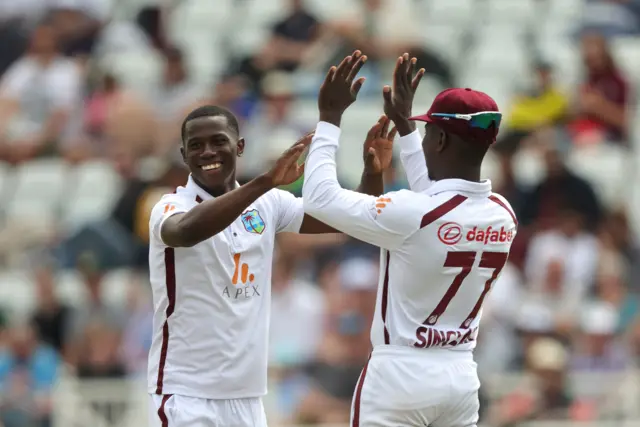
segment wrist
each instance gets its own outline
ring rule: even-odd
[[[383,175],[383,171],[375,170],[372,169],[365,166],[364,170],[362,175],[368,177],[378,177]]]
[[[415,122],[408,119],[408,117],[398,117],[393,119],[394,124],[398,132],[401,137],[411,134],[416,128]]]
[[[336,127],[340,127],[342,115],[342,112],[330,111],[320,111],[319,118],[320,121],[329,123],[335,125]]]
[[[270,191],[272,189],[276,187],[276,186],[273,181],[273,179],[269,173],[265,173],[265,174],[260,175],[253,179],[253,181],[256,186],[256,187],[264,192]]]

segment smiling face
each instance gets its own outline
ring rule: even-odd
[[[181,150],[184,160],[196,182],[207,191],[215,195],[225,193],[235,187],[236,158],[243,153],[244,141],[238,134],[234,128],[230,126],[226,117],[222,116],[208,116],[192,119],[186,123],[184,141]]]

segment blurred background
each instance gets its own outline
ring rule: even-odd
[[[362,70],[368,80],[356,104],[346,114],[339,158],[340,178],[344,187],[356,188],[361,170],[362,142],[382,111],[381,87],[389,82],[395,58],[407,50],[427,69],[413,112],[426,111],[437,91],[450,86],[471,87],[493,95],[505,115],[501,136],[485,163],[484,174],[515,208],[521,224],[508,266],[485,305],[476,357],[483,381],[481,422],[485,426],[640,426],[640,304],[638,146],[640,128],[635,106],[640,65],[640,0],[91,0],[0,0],[0,413],[1,427],[130,427],[147,425],[146,365],[152,314],[147,268],[148,216],[159,196],[184,183],[187,175],[179,155],[179,126],[188,110],[208,102],[225,106],[237,113],[248,148],[240,163],[240,182],[249,180],[317,122],[316,93],[327,67],[357,47],[372,58]],[[270,392],[265,401],[272,426],[347,425],[352,392],[369,350],[369,331],[377,286],[378,250],[343,237],[281,235],[278,243],[273,280]],[[407,186],[399,163],[386,176],[387,191]],[[301,181],[287,188],[299,196]]]

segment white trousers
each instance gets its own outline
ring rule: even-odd
[[[149,408],[149,427],[267,427],[266,416],[261,398],[232,399],[224,400],[215,400],[196,398],[177,395],[159,395],[151,394]]]
[[[353,398],[351,414],[351,427],[395,427],[399,426],[434,427],[476,427],[478,420],[479,405],[478,392],[480,384],[477,374],[477,366],[473,359],[472,353],[442,349],[416,349],[409,347],[387,346],[376,346],[369,361],[363,370]]]

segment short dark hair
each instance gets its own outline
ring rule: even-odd
[[[226,118],[229,126],[239,135],[239,126],[238,121],[234,114],[229,110],[223,107],[211,105],[204,105],[193,110],[187,115],[182,124],[181,133],[182,142],[185,143],[186,123],[194,119],[204,117],[214,117],[221,116]]]

